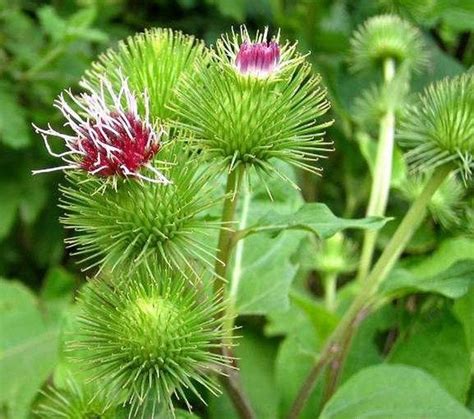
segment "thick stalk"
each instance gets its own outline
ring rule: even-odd
[[[427,207],[433,195],[446,178],[452,169],[448,164],[436,170],[425,186],[422,192],[413,203],[375,265],[367,279],[362,285],[357,296],[325,345],[317,362],[312,368],[300,390],[289,414],[289,418],[296,419],[300,413],[312,392],[321,372],[328,363],[339,357],[341,366],[345,361],[341,358],[341,354],[348,354],[351,340],[346,337],[354,335],[360,323],[367,315],[372,298],[376,293],[381,283],[385,280],[415,232],[423,221],[425,217]]]
[[[242,175],[242,171],[237,168],[230,172],[227,179],[226,191],[225,192],[226,196],[224,202],[223,210],[221,219],[223,224],[223,229],[221,227],[218,242],[218,248],[216,256],[215,269],[215,274],[214,291],[223,295],[225,289],[227,269],[231,254],[232,237],[235,231],[234,220]]]
[[[322,279],[324,288],[324,299],[327,310],[332,312],[335,310],[336,302],[337,277],[337,273],[329,273],[324,275]]]
[[[234,221],[237,202],[243,174],[243,169],[237,168],[229,173],[227,180],[223,210],[221,219],[223,223],[219,236],[215,267],[215,271],[214,294],[224,296],[225,292],[227,271],[231,255],[232,241],[235,230]],[[241,387],[240,378],[237,370],[228,368],[225,375],[220,376],[220,380],[227,391],[240,418],[245,419],[254,419],[255,415],[249,402]],[[222,350],[223,355],[232,357],[231,348],[224,343]],[[224,325],[230,338],[232,334],[233,323],[229,323],[225,320]],[[228,318],[229,310],[232,314],[233,309],[229,306],[223,314],[224,318]]]
[[[373,175],[371,192],[367,209],[366,216],[383,216],[385,213],[389,195],[392,172],[392,166],[394,142],[395,120],[394,109],[388,109],[381,119],[380,124],[378,145]],[[357,278],[360,281],[366,278],[371,266],[373,255],[378,234],[377,230],[365,230],[361,256]],[[389,58],[384,61],[384,80],[386,85],[392,81],[395,74],[395,63],[393,59]]]

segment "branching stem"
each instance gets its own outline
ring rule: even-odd
[[[380,121],[379,138],[372,182],[371,192],[367,209],[366,216],[383,216],[385,213],[389,195],[392,172],[392,166],[394,142],[395,120],[394,109],[387,109]],[[365,280],[369,271],[371,266],[377,238],[379,231],[371,230],[366,230],[364,234],[364,238],[357,279],[359,281]],[[384,80],[386,85],[392,81],[395,75],[395,63],[393,59],[387,58],[384,62]]]
[[[413,203],[400,224],[369,275],[362,285],[357,296],[332,334],[325,345],[318,360],[312,368],[300,390],[289,414],[289,418],[297,419],[313,390],[318,378],[326,365],[327,365],[338,357],[342,366],[345,356],[349,351],[352,336],[354,336],[361,321],[365,318],[369,311],[380,284],[385,280],[406,247],[413,235],[425,218],[427,207],[432,197],[452,170],[451,165],[445,165],[436,169],[421,193]],[[337,376],[335,382],[337,383]]]
[[[243,175],[243,167],[232,170],[228,175],[223,210],[221,219],[223,224],[219,234],[217,256],[215,267],[215,271],[214,294],[223,296],[225,295],[228,267],[231,255],[233,242],[233,236],[235,232],[234,218]],[[242,419],[254,419],[255,415],[249,402],[241,386],[238,370],[230,368],[226,370],[226,375],[220,376],[220,380],[227,391],[237,412]],[[233,300],[229,299],[229,306],[223,314],[224,319],[233,318]],[[224,326],[229,337],[232,335],[233,321],[224,320]],[[222,351],[224,355],[232,356],[231,347],[224,342]]]

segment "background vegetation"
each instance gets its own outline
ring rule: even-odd
[[[414,94],[432,81],[463,72],[474,64],[474,2],[467,0],[291,0],[149,0],[133,1],[111,0],[68,0],[62,1],[0,0],[0,277],[4,278],[0,285],[0,417],[15,419],[26,418],[38,391],[58,363],[59,322],[67,321],[67,307],[85,277],[76,267],[74,257],[63,246],[67,233],[59,223],[58,188],[62,174],[33,177],[30,170],[52,166],[40,137],[32,133],[31,122],[43,126],[61,121],[51,104],[59,91],[70,86],[74,89],[83,72],[98,54],[128,35],[153,26],[172,27],[213,42],[220,33],[244,22],[251,28],[281,28],[283,38],[298,39],[300,51],[311,50],[311,59],[328,89],[336,122],[328,133],[338,149],[325,164],[325,175],[321,180],[309,175],[300,175],[302,194],[282,187],[273,205],[293,206],[302,200],[326,202],[338,216],[363,217],[370,186],[370,170],[374,155],[372,109],[366,109],[358,98],[382,76],[377,73],[358,77],[350,72],[348,63],[349,39],[355,28],[370,16],[389,11],[398,13],[422,29],[429,47],[430,67],[411,82]],[[245,314],[246,334],[240,345],[243,381],[261,418],[274,418],[289,406],[318,346],[337,319],[337,313],[323,310],[319,300],[322,294],[321,278],[326,271],[330,245],[284,234],[270,243],[256,240],[244,266],[240,312]],[[451,395],[474,410],[474,390],[471,380],[474,351],[474,287],[470,281],[457,288],[429,290],[415,289],[417,293],[404,297],[369,319],[360,331],[348,361],[343,380],[366,366],[383,362],[414,365],[430,373]],[[415,274],[439,273],[448,258],[474,258],[472,189],[442,196],[434,215],[418,232],[405,255],[404,266]],[[403,214],[411,197],[405,182],[405,169],[401,154],[396,150],[392,196],[387,214],[396,217]],[[337,251],[340,289],[339,306],[343,308],[351,287],[342,287],[353,275],[355,244]],[[260,301],[245,300],[245,288],[258,280],[262,287],[273,284],[268,295]],[[209,407],[211,417],[228,417],[228,403],[221,397]],[[250,216],[257,218],[262,212],[256,190]],[[381,234],[381,248],[397,224],[388,224]],[[294,283],[289,300],[280,296],[278,287],[288,288]],[[286,262],[274,270],[269,264],[273,257]],[[315,244],[327,258],[315,257]],[[462,197],[471,207],[458,206]],[[418,262],[422,255],[429,255],[423,264]],[[353,242],[357,244],[360,236],[354,235]],[[448,220],[438,218],[444,212]]]

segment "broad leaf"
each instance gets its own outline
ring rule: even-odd
[[[40,311],[35,297],[26,287],[16,282],[0,280],[0,386],[2,390],[0,394],[0,405],[4,405],[8,414],[7,418],[21,419],[27,417],[30,405],[40,387],[52,371],[57,359],[58,335],[58,328],[47,322]]]
[[[239,339],[238,345],[235,349],[236,356],[239,360],[240,373],[242,386],[251,404],[255,411],[257,418],[269,419],[278,417],[277,412],[279,399],[279,395],[276,387],[274,375],[274,364],[276,353],[276,347],[273,341],[264,338],[246,326],[242,339]],[[226,393],[218,398],[212,397],[210,401],[210,412],[209,417],[212,419],[237,419],[238,417]]]
[[[416,274],[409,270],[403,269],[397,269],[392,272],[389,277],[383,284],[381,290],[385,296],[393,297],[415,292],[424,292],[440,294],[450,298],[458,298],[465,294],[474,282],[474,259],[469,260],[458,261],[442,272],[433,275],[417,273]]]
[[[298,209],[295,213],[289,214],[282,214],[271,211],[262,218],[254,225],[246,229],[242,233],[243,237],[262,232],[267,232],[271,233],[275,236],[285,230],[298,230],[310,232],[315,234],[322,238],[327,238],[342,230],[349,229],[368,229],[372,230],[381,228],[388,220],[387,218],[377,217],[369,217],[361,219],[347,219],[336,217],[326,205],[318,203],[306,203]]]
[[[325,407],[319,419],[350,419],[363,417],[400,419],[415,418],[445,418],[468,419],[472,418],[471,413],[440,386],[432,376],[416,368],[400,365],[379,365],[364,369],[352,377],[338,390]]]
[[[5,83],[1,82],[0,87],[0,141],[12,148],[18,149],[27,146],[30,142],[30,128],[27,122],[25,113],[19,102],[19,100],[11,87]]]
[[[410,328],[410,335],[399,340],[393,349],[389,357],[390,363],[411,365],[423,369],[434,377],[449,393],[460,401],[464,402],[470,381],[470,357],[463,328],[449,312],[443,312],[433,319],[433,315],[422,319]]]

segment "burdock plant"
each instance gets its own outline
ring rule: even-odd
[[[378,72],[383,75],[383,84],[364,96],[363,103],[363,108],[370,107],[383,106],[378,110],[379,116],[379,130],[376,159],[373,172],[370,197],[366,212],[367,216],[383,216],[386,210],[389,194],[392,171],[392,166],[396,120],[396,114],[401,104],[405,104],[405,97],[407,92],[406,85],[412,72],[418,71],[425,65],[427,60],[424,43],[418,30],[409,23],[394,15],[383,15],[370,18],[355,33],[351,40],[351,59],[353,70],[361,72]],[[371,266],[377,238],[377,231],[366,231],[365,233],[361,259],[358,272],[358,280],[365,280]]]
[[[418,228],[424,220],[432,198],[446,180],[453,174],[461,177],[466,184],[471,181],[474,155],[474,74],[470,72],[463,75],[442,80],[428,87],[420,96],[418,102],[407,110],[399,135],[401,142],[409,149],[406,155],[411,165],[412,172],[426,172],[430,174],[421,192],[413,202],[361,287],[357,296],[332,335],[328,340],[318,360],[308,375],[294,403],[290,417],[296,418],[307,400],[323,367],[337,357],[337,370],[343,364],[351,339],[361,320],[379,299],[378,291]]]

